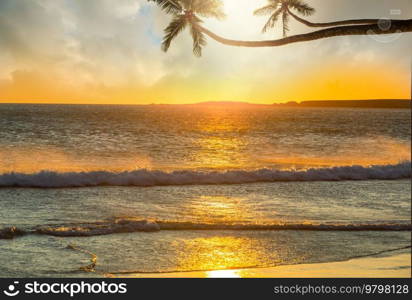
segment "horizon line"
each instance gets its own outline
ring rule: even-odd
[[[44,105],[111,105],[134,106],[174,106],[191,105],[214,104],[219,104],[248,105],[265,106],[280,105],[295,104],[299,104],[307,102],[327,102],[329,101],[334,102],[343,101],[341,102],[350,101],[412,101],[412,98],[391,98],[373,99],[367,98],[369,99],[338,99],[316,100],[293,100],[280,102],[266,103],[253,103],[245,101],[224,101],[226,100],[218,101],[206,101],[187,103],[140,103],[107,103],[71,102],[1,102],[0,100],[0,105],[5,104],[21,104]]]

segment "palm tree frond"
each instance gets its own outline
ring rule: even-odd
[[[304,16],[308,16],[312,15],[315,11],[315,9],[310,6],[302,1],[300,0],[288,0],[288,6],[294,9]]]
[[[268,21],[264,26],[262,30],[263,33],[267,32],[269,29],[274,27],[280,15],[282,15],[283,29],[283,36],[286,36],[289,29],[289,23],[290,13],[289,8],[297,10],[301,14],[307,16],[313,14],[315,10],[301,0],[269,0],[267,5],[256,10],[254,12],[255,15],[266,15],[271,14]]]
[[[289,14],[285,12],[284,12],[282,16],[283,30],[283,36],[286,37],[287,35],[288,30],[289,32]]]
[[[258,16],[262,16],[267,15],[272,13],[279,8],[279,4],[277,3],[278,4],[271,3],[273,4],[269,4],[254,11],[254,15]]]
[[[193,0],[177,0],[180,1],[182,6],[184,10],[192,10],[193,2]]]
[[[175,16],[171,22],[168,26],[164,31],[165,35],[162,42],[162,51],[167,52],[173,39],[182,31],[184,30],[187,25],[187,20],[185,16],[183,15],[178,15],[180,16]]]
[[[282,12],[283,11],[279,9],[273,13],[270,17],[269,19],[264,26],[262,30],[262,33],[266,33],[269,29],[273,28],[278,20],[279,16]]]
[[[202,54],[202,48],[207,44],[206,39],[206,38],[203,32],[202,32],[196,27],[196,23],[202,22],[198,18],[195,23],[194,21],[194,24],[192,24],[190,29],[193,40],[193,52],[195,56],[200,57]]]
[[[157,3],[160,8],[168,14],[178,14],[182,13],[183,9],[183,8],[178,0],[148,0],[149,2],[153,2]]]
[[[192,0],[192,8],[195,13],[199,15],[207,18],[212,17],[220,20],[224,18],[226,16],[224,12],[223,11],[223,4],[221,0]]]

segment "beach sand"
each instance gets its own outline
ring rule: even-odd
[[[383,257],[369,257],[352,259],[347,261],[339,262],[293,265],[289,265],[267,268],[238,269],[194,272],[161,273],[131,274],[125,274],[115,276],[115,277],[130,278],[335,278],[333,277],[342,278],[348,277],[353,278],[411,278],[411,253],[402,252]]]

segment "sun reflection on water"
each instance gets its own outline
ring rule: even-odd
[[[216,236],[205,238],[196,238],[185,242],[185,250],[181,252],[178,259],[179,263],[179,269],[186,270],[203,270],[208,271],[207,276],[210,277],[218,276],[227,277],[237,277],[241,276],[231,269],[246,267],[253,267],[262,265],[266,258],[265,249],[261,247],[252,239],[245,237],[223,236]],[[212,272],[219,270],[221,272]]]
[[[210,107],[205,107],[203,113],[203,117],[199,119],[195,126],[195,130],[200,133],[199,137],[193,140],[193,151],[191,155],[194,164],[202,168],[213,169],[226,169],[245,168],[251,165],[250,157],[247,153],[250,141],[246,138],[245,134],[251,127],[251,120],[247,114],[239,112],[235,114],[231,111],[226,109]]]
[[[247,206],[245,203],[245,198],[238,197],[216,196],[200,196],[187,205],[187,213],[198,222],[211,223],[220,222],[229,223],[233,221],[242,220],[246,220],[250,218],[250,212],[248,212]]]
[[[211,278],[238,278],[242,277],[241,275],[241,271],[237,270],[221,270],[217,271],[210,271],[206,272],[206,277]]]

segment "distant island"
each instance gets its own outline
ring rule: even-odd
[[[240,107],[261,106],[284,107],[314,108],[318,107],[333,108],[370,108],[385,109],[383,108],[391,109],[411,109],[411,100],[403,99],[375,99],[373,100],[324,100],[320,101],[318,100],[298,102],[277,103],[271,104],[257,104],[245,102],[217,101],[204,102],[193,104],[185,104],[183,105],[196,106],[225,106]]]
[[[388,108],[411,109],[411,100],[392,99],[394,100],[384,99],[380,99],[378,100],[335,100],[313,101],[304,101],[300,103],[295,102],[291,102],[280,104],[273,104],[276,105],[290,107],[322,107],[345,108]]]

